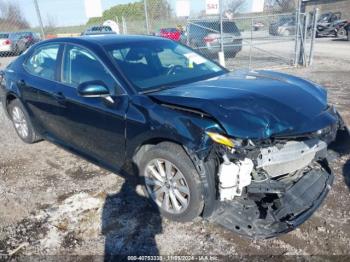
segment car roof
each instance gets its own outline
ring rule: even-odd
[[[40,43],[45,43],[53,42],[57,43],[62,42],[68,43],[83,44],[81,45],[88,44],[96,44],[104,46],[112,44],[120,44],[134,42],[139,42],[159,40],[164,41],[171,41],[160,37],[153,36],[137,35],[128,35],[106,34],[99,34],[97,35],[85,35],[78,37],[72,37],[56,38],[48,40],[47,40]]]
[[[97,31],[90,30],[92,31],[87,31],[83,32],[82,36],[83,35],[103,35],[112,34],[116,34],[116,32],[112,31],[101,31],[95,30]]]
[[[95,28],[100,28],[107,27],[111,27],[107,25],[93,25],[89,27],[88,28],[88,29]]]

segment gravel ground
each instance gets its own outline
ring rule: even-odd
[[[32,145],[26,145],[19,140],[11,124],[0,109],[0,116],[0,255],[17,251],[13,256],[38,255],[97,255],[96,260],[102,260],[106,249],[116,254],[209,255],[332,255],[350,255],[350,208],[349,201],[350,179],[350,155],[345,155],[336,159],[332,164],[336,175],[335,184],[323,206],[309,220],[296,230],[280,237],[268,240],[248,240],[222,228],[199,219],[195,222],[183,224],[169,221],[152,212],[137,186],[115,174],[87,162],[47,142],[42,142]],[[335,104],[350,127],[350,64],[349,43],[327,41],[316,51],[315,66],[308,68],[283,70],[312,80],[326,86],[329,92],[330,101]],[[327,53],[334,48],[338,56],[332,56]]]

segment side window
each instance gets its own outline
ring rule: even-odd
[[[103,81],[107,86],[111,89],[115,88],[116,84],[114,79],[101,63],[97,60],[95,56],[88,51],[82,48],[73,46],[68,46],[66,49],[64,59],[62,79],[62,82],[67,84],[75,88],[82,83],[90,81],[99,80]]]
[[[57,61],[57,57],[59,49],[59,45],[57,44],[55,45],[51,45],[42,47],[35,51],[35,53],[26,61],[25,66],[28,71],[32,74],[49,80],[55,80],[55,73]]]

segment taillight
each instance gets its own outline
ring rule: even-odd
[[[207,43],[211,43],[215,41],[216,40],[218,39],[209,36],[205,36],[207,37],[204,37],[204,42]]]
[[[11,40],[7,39],[3,42],[3,45],[10,45],[11,44]]]

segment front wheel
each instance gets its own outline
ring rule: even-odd
[[[190,159],[184,151],[182,147],[176,144],[170,143],[162,143],[153,147],[144,154],[140,162],[139,170],[144,182],[143,188],[146,195],[162,215],[172,220],[183,222],[190,221],[199,216],[203,209],[204,203],[203,188],[198,174]]]

